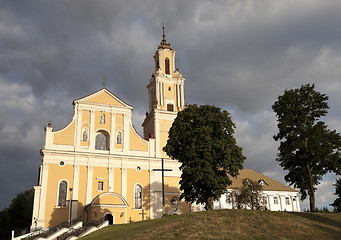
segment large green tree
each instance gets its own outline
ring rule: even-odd
[[[280,141],[279,152],[277,158],[283,168],[289,172],[284,179],[295,187],[300,189],[302,201],[309,195],[310,207],[310,211],[315,211],[315,188],[320,182],[323,176],[329,171],[340,172],[340,164],[341,137],[337,132],[329,130],[324,122],[319,119],[327,114],[328,104],[328,96],[317,92],[314,85],[307,84],[302,86],[298,89],[285,90],[283,95],[279,96],[277,100],[272,107],[277,117],[279,133],[274,136],[275,141]]]
[[[12,199],[12,201],[9,207],[4,209],[0,213],[0,239],[10,239],[11,235],[11,231],[14,230],[16,234],[25,229],[30,227],[32,219],[33,207],[34,190],[32,189],[24,192],[19,193],[16,197]]]
[[[335,193],[333,194],[337,196],[337,197],[331,205],[332,206],[333,206],[335,211],[337,212],[341,212],[341,178],[337,179],[335,186],[334,184],[335,188]]]
[[[180,199],[184,198],[186,202],[205,204],[205,208],[210,211],[213,207],[213,201],[219,198],[226,190],[227,186],[232,183],[226,173],[227,171],[233,175],[237,175],[239,169],[242,169],[245,158],[242,153],[242,149],[236,145],[236,141],[233,135],[235,126],[231,119],[230,115],[226,110],[222,111],[218,108],[213,106],[205,105],[199,107],[196,105],[190,105],[178,114],[169,132],[169,137],[164,150],[170,157],[177,160],[182,163],[180,167],[182,174],[180,182],[182,193]]]

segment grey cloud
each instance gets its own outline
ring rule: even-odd
[[[161,21],[165,20],[167,38],[177,52],[177,66],[187,79],[185,85],[186,99],[189,103],[210,104],[229,110],[237,124],[236,137],[248,159],[245,163],[245,167],[268,173],[283,179],[284,173],[275,161],[278,145],[271,139],[277,130],[274,116],[271,112],[271,106],[284,89],[297,87],[305,83],[315,83],[318,90],[330,96],[330,113],[326,120],[333,127],[338,127],[341,114],[340,83],[341,72],[339,68],[341,56],[340,45],[341,3],[333,1],[303,0],[298,2],[293,0],[273,1],[269,0],[215,1],[160,1],[156,0],[138,1],[85,0],[63,1],[17,1],[3,0],[0,5],[0,161],[3,165],[5,173],[0,179],[8,188],[2,192],[0,207],[6,207],[12,197],[18,192],[29,188],[35,184],[40,160],[39,151],[42,147],[44,134],[43,129],[50,118],[55,129],[60,129],[71,121],[73,113],[72,101],[102,88],[103,75],[107,77],[106,87],[126,102],[134,106],[133,121],[137,130],[142,133],[141,124],[148,106],[146,86],[154,69],[153,55],[161,38]]]

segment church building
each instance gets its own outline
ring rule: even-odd
[[[181,173],[179,169],[180,163],[169,158],[163,150],[168,138],[168,132],[178,112],[184,109],[184,78],[175,65],[175,51],[166,40],[163,27],[163,38],[154,55],[155,69],[147,86],[149,99],[149,110],[142,125],[144,134],[143,138],[138,135],[132,124],[132,106],[119,99],[116,95],[105,88],[79,99],[73,100],[74,115],[69,124],[61,130],[54,130],[50,121],[45,130],[45,143],[41,151],[42,161],[40,168],[38,185],[34,186],[34,204],[31,230],[41,228],[45,229],[76,219],[83,221],[94,221],[102,219],[108,220],[110,224],[116,224],[142,220],[159,218],[165,213],[185,213],[198,210],[197,206],[191,205],[179,200],[180,193],[179,184]],[[299,212],[299,205],[296,204],[297,192],[284,187],[285,194],[269,195],[268,201],[274,201],[276,196],[282,196],[285,202],[286,196],[290,197],[290,210]],[[219,204],[220,208],[233,208],[228,203],[227,198],[223,196]],[[261,178],[268,184],[273,185],[272,181],[262,175]],[[273,189],[282,186],[276,185],[268,191],[282,189]]]
[[[168,138],[168,132],[178,112],[184,109],[184,83],[185,79],[175,67],[175,52],[171,46],[166,40],[163,27],[163,38],[154,55],[155,71],[148,83],[149,111],[143,123],[144,137],[140,137],[133,127],[131,118],[133,107],[118,98],[115,94],[104,88],[85,97],[73,101],[74,115],[70,123],[61,130],[54,130],[50,121],[45,130],[45,144],[41,151],[42,163],[40,167],[39,184],[35,186],[34,203],[32,222],[32,229],[39,228],[48,228],[77,218],[84,221],[98,220],[104,218],[115,224],[141,220],[159,218],[165,213],[177,211],[185,213],[190,211],[190,205],[179,201],[179,182],[181,174],[179,169],[180,163],[169,158],[162,149]],[[163,210],[163,201],[165,206]]]

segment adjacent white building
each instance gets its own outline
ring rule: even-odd
[[[274,211],[282,211],[299,212],[300,210],[299,196],[297,191],[266,176],[254,170],[250,169],[244,169],[239,171],[239,175],[236,177],[229,176],[233,183],[230,185],[225,194],[223,194],[219,200],[214,202],[213,209],[237,209],[237,204],[234,199],[232,194],[234,191],[242,188],[242,180],[247,179],[258,182],[262,187],[262,197],[261,201],[263,205],[267,210]],[[204,211],[204,205],[196,205],[191,207],[193,211]]]

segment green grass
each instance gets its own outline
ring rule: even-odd
[[[281,212],[259,211],[237,210],[218,210],[220,211],[201,212],[186,214],[158,219],[118,225],[109,226],[95,232],[81,239],[83,240],[98,239],[133,239],[137,240],[150,239],[193,239],[197,240],[206,239],[306,239],[341,239],[341,214],[331,213],[299,213]]]

